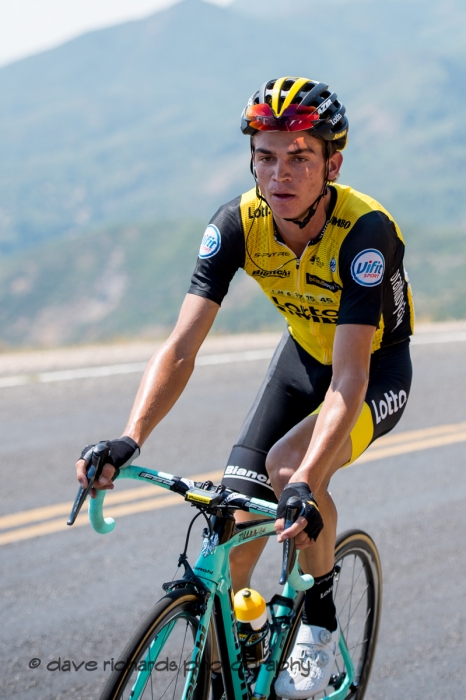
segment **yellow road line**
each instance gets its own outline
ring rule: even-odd
[[[430,437],[452,434],[465,431],[466,429],[466,422],[454,424],[448,424],[394,434],[390,434],[379,438],[375,444],[369,449],[373,450],[383,446],[409,442]]]
[[[451,434],[436,436],[422,440],[413,441],[407,444],[403,443],[397,444],[383,448],[376,449],[377,442],[374,447],[369,449],[358,458],[357,463],[362,463],[376,460],[384,458],[432,448],[444,446],[460,442],[466,441],[466,430],[455,434]]]
[[[73,504],[71,501],[64,503],[42,507],[3,516],[0,516],[0,530],[5,530],[35,522],[46,520],[59,516],[69,516]],[[105,502],[106,507],[111,506],[129,501],[151,498],[151,499],[163,497],[166,493],[163,489],[155,490],[153,485],[142,486],[115,492],[111,492],[106,495]],[[204,481],[208,479],[213,480],[212,476],[220,480],[223,475],[223,470],[218,472],[204,473],[191,478],[196,481]]]
[[[127,515],[159,509],[174,505],[177,503],[181,504],[181,495],[170,493],[162,498],[154,495],[154,487],[149,486],[153,497],[149,499],[143,495],[144,500],[139,500],[117,505],[117,499],[113,498],[113,503],[107,502],[108,497],[133,493],[139,494],[143,489],[132,489],[120,494],[107,494],[105,501],[105,515],[116,518]],[[0,535],[0,546],[6,544],[69,529],[64,518],[57,519],[10,531]],[[223,475],[223,469],[213,472],[200,474],[193,477],[193,481],[204,481],[208,479],[219,482]],[[90,521],[85,517],[78,517],[72,528],[88,525]],[[61,504],[66,507],[65,514],[69,515],[73,503]]]
[[[385,458],[462,442],[466,442],[466,421],[390,435],[381,438],[358,459],[356,463],[363,463]],[[16,528],[0,534],[0,545],[11,543],[68,529],[64,517],[68,515],[73,504],[69,502],[29,510],[0,517],[0,529]],[[115,518],[160,509],[181,503],[180,495],[154,492],[153,486],[143,486],[115,493],[107,494],[105,502],[105,513]],[[221,479],[223,470],[196,475],[190,478],[196,481],[203,481],[209,479],[215,483]],[[79,527],[88,524],[88,519],[80,516],[73,527]],[[32,522],[37,524],[17,528]]]
[[[26,511],[11,514],[0,517],[0,531],[34,522],[46,520],[59,516],[68,516],[71,510],[72,502],[67,502],[33,509]],[[117,493],[108,493],[105,500],[106,504],[115,504],[131,500],[140,499],[163,495],[162,491],[154,493],[154,486],[142,486],[138,488],[124,490]]]

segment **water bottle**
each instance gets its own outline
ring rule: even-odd
[[[254,668],[258,666],[267,659],[269,652],[270,632],[265,599],[258,592],[252,589],[245,588],[237,592],[234,598],[234,608],[237,620],[238,635],[242,647],[244,662],[248,668]]]

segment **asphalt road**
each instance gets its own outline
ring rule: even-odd
[[[115,532],[102,538],[85,525],[0,546],[2,576],[0,660],[1,665],[0,698],[7,700],[96,699],[108,673],[103,671],[104,661],[116,657],[141,617],[161,595],[161,583],[172,578],[191,511],[183,501],[176,506],[120,518]],[[466,649],[466,566],[464,552],[466,517],[465,441],[402,454],[354,466],[336,476],[331,488],[340,512],[340,531],[354,526],[368,529],[380,548],[384,572],[384,603],[379,645],[367,700],[427,700],[442,697],[463,698]],[[139,380],[136,374],[13,387],[0,391],[0,447],[3,481],[0,497],[2,515],[70,501],[74,496],[73,462],[82,446],[88,442],[120,434]],[[147,444],[138,463],[186,476],[223,467],[232,443],[265,372],[267,361],[199,367],[181,400]],[[398,431],[421,429],[466,421],[466,389],[465,342],[413,347],[415,379],[410,401]],[[273,593],[278,575],[277,548],[270,543],[256,576],[255,584],[265,595]],[[45,666],[57,659],[80,662],[96,661],[97,670],[51,671]],[[199,528],[192,537],[191,556],[200,545]],[[28,668],[32,658],[42,659],[39,668]]]

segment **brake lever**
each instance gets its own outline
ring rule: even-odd
[[[66,525],[73,525],[90,491],[93,487],[94,482],[99,479],[105,464],[108,458],[109,450],[107,441],[101,441],[93,449],[88,469],[86,474],[88,482],[86,489],[80,486]]]
[[[296,561],[296,547],[294,538],[284,540],[283,547],[282,569],[279,584],[284,585],[287,581]],[[302,502],[297,496],[291,496],[287,502],[285,520],[285,530],[292,526],[299,516],[302,508]]]

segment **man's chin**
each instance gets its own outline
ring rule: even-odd
[[[272,212],[274,216],[282,219],[286,221],[289,220],[295,221],[293,220],[301,221],[307,216],[309,209],[307,209],[303,212],[298,212],[292,209],[291,208],[287,210],[282,206],[279,211],[275,210],[279,208],[272,208]]]

